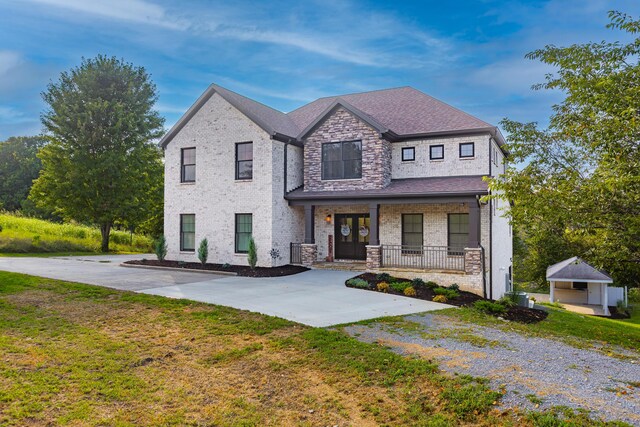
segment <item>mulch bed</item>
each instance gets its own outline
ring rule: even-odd
[[[628,319],[631,317],[631,313],[625,310],[624,311],[620,311],[617,306],[609,306],[610,315],[612,315],[608,318],[613,319]]]
[[[291,275],[303,272],[310,269],[301,266],[287,265],[276,267],[257,267],[253,270],[248,266],[228,265],[208,263],[204,265],[194,262],[186,262],[166,260],[162,261],[154,260],[134,260],[124,262],[127,264],[148,266],[165,267],[180,269],[189,269],[213,271],[227,272],[231,272],[235,273],[239,276],[250,277],[277,277]]]
[[[535,323],[543,320],[549,315],[546,311],[517,306],[509,308],[507,312],[500,315],[496,315],[506,320],[524,323]],[[470,292],[459,290],[459,296],[446,302],[448,304],[460,307],[472,307],[475,302],[481,300],[485,300],[485,298]],[[374,273],[364,273],[355,277],[369,282],[369,290],[377,292],[377,284],[383,281],[378,279]],[[415,298],[431,301],[436,295],[432,289],[423,286],[415,288],[416,294]],[[392,277],[392,280],[398,282],[410,282],[412,279]],[[404,294],[393,289],[389,288],[387,293],[391,294],[404,296]]]

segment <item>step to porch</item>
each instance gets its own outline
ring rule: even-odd
[[[332,262],[317,262],[313,264],[313,268],[318,269],[343,270],[344,271],[366,271],[366,262],[362,261],[336,261]]]

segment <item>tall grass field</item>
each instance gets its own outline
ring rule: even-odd
[[[82,225],[72,224],[61,224],[38,219],[23,217],[8,213],[0,213],[0,253],[47,253],[70,252],[100,252],[101,235],[99,229]],[[134,234],[132,239],[130,232],[120,231],[112,231],[110,237],[110,250],[114,252],[152,252],[152,239],[146,236]]]

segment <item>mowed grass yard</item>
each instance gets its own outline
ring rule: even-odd
[[[74,224],[60,224],[38,219],[18,216],[13,214],[0,212],[0,256],[7,254],[54,254],[71,253],[80,254],[97,253],[100,249],[101,235],[97,228]],[[152,248],[152,240],[146,236],[134,234],[133,238],[129,232],[113,230],[110,237],[110,250],[121,253],[150,252]]]
[[[244,425],[304,426],[329,425],[403,425],[422,426],[495,425],[514,426],[605,425],[590,421],[583,415],[560,411],[544,414],[504,412],[495,408],[501,394],[489,389],[484,380],[442,374],[431,361],[402,357],[378,345],[362,343],[338,331],[306,327],[277,318],[211,305],[126,292],[11,273],[0,272],[0,425]]]

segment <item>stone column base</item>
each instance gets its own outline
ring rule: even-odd
[[[483,269],[482,262],[482,248],[465,248],[464,252],[465,270],[465,274],[472,275],[477,275],[482,274]]]
[[[317,260],[317,244],[307,244],[303,243],[301,246],[301,259],[302,265],[309,267],[313,265]]]
[[[366,268],[369,270],[377,269],[381,267],[382,249],[380,245],[366,245]]]

